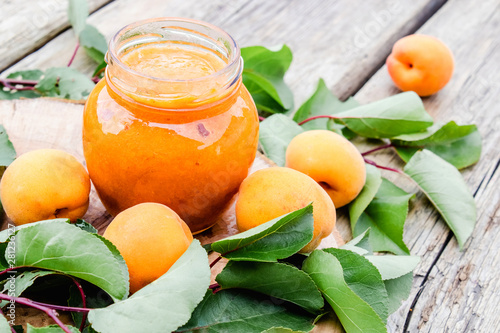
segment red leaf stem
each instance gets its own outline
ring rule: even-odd
[[[395,146],[391,143],[388,144],[384,145],[383,145],[367,151],[362,153],[361,155],[364,156],[368,155],[377,151],[393,147]]]
[[[370,164],[380,169],[386,170],[394,172],[401,174],[403,174],[405,173],[401,170],[393,168],[383,166],[379,165],[375,162],[371,160],[364,158],[364,161],[368,164]]]
[[[77,42],[75,49],[67,65],[67,67],[70,67],[76,56],[78,50],[80,46],[79,42]]]
[[[58,318],[58,314],[55,310],[55,308],[66,311],[76,311],[80,310],[90,311],[89,309],[85,309],[68,307],[53,306],[53,305],[36,302],[26,298],[18,297],[13,297],[0,293],[0,299],[2,300],[13,301],[17,303],[37,309],[46,313],[64,332],[68,333],[72,333],[66,325]]]

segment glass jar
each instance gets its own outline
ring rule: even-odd
[[[238,46],[229,34],[214,26],[200,21],[175,18],[159,18],[134,23],[120,30],[110,42],[106,59],[108,64],[104,77],[96,86],[90,95],[85,106],[83,130],[84,154],[90,176],[99,196],[109,213],[113,215],[139,203],[154,202],[165,204],[178,213],[195,234],[212,226],[235,194],[255,158],[258,140],[258,117],[255,105],[241,78],[243,63]]]

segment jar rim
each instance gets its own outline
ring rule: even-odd
[[[232,36],[222,29],[212,24],[199,20],[177,17],[161,17],[142,20],[126,25],[117,32],[110,41],[108,45],[108,49],[105,58],[107,64],[113,63],[113,65],[117,65],[125,71],[142,78],[167,83],[169,82],[176,83],[200,82],[218,77],[230,73],[237,65],[239,69],[236,77],[230,85],[237,81],[243,67],[240,48]],[[120,37],[124,35],[126,32],[149,23],[159,23],[157,22],[174,23],[189,23],[210,29],[226,37],[229,42],[229,46],[224,43],[230,57],[228,55],[228,62],[220,69],[208,75],[187,79],[175,79],[152,76],[135,70],[124,64],[121,60],[117,53]]]

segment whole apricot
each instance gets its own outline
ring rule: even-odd
[[[402,38],[395,43],[392,50],[386,61],[387,68],[390,75],[396,86],[403,91],[414,91],[420,96],[429,96],[441,90],[449,81],[453,73],[454,67],[454,61],[452,53],[448,47],[441,41],[435,37],[418,34],[414,34]]]
[[[103,236],[115,245],[123,257],[128,267],[130,280],[130,291],[132,294],[166,273],[170,268],[182,255],[187,249],[193,240],[192,234],[186,223],[171,209],[164,205],[156,203],[141,203],[123,211],[114,218],[105,231]]]
[[[89,204],[90,182],[89,176],[85,168],[75,157],[64,151],[53,149],[40,149],[23,154],[8,166],[0,182],[0,198],[4,209],[7,215],[15,224],[20,225],[41,220],[60,218],[67,218],[73,221],[82,217],[86,212]]]
[[[332,233],[336,220],[336,213],[334,205],[325,191],[310,177],[293,169],[282,167],[272,167],[257,171],[246,178],[241,184],[236,204],[236,216],[237,226],[240,231],[245,231],[283,215],[304,207],[312,202],[313,208],[314,229],[313,238],[300,252],[310,252],[318,246],[321,240]]]
[[[326,130],[310,130],[302,133],[293,138],[288,147],[286,153],[286,166],[306,174],[316,181],[326,191],[337,208],[341,207],[352,201],[359,194],[365,183],[366,177],[366,173],[364,160],[357,148],[348,140],[339,134]]]

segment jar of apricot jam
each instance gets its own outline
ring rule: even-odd
[[[90,176],[99,196],[109,213],[113,215],[139,203],[154,202],[165,204],[178,213],[195,234],[212,226],[235,194],[255,158],[258,140],[258,117],[255,105],[241,78],[243,64],[238,46],[229,34],[214,26],[200,21],[174,18],[159,18],[134,23],[120,30],[110,42],[106,59],[108,64],[104,77],[92,91],[85,106],[83,130],[83,142],[85,158]]]

